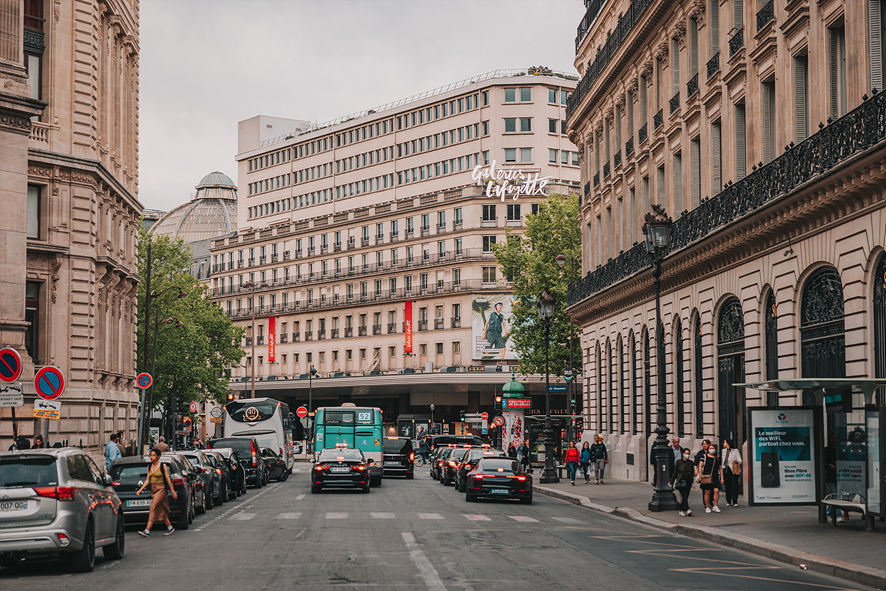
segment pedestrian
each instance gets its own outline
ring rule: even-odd
[[[151,463],[148,468],[147,478],[137,492],[138,497],[149,483],[151,487],[151,502],[148,521],[145,530],[138,530],[139,535],[146,537],[150,536],[152,525],[157,521],[163,521],[167,527],[166,535],[170,535],[175,531],[169,519],[169,502],[167,492],[167,486],[174,499],[179,498],[172,484],[167,465],[160,463],[161,452],[156,449],[151,449],[150,456]]]
[[[9,447],[9,451],[17,451],[26,450],[30,449],[30,441],[26,437],[22,436],[18,436],[14,441],[12,445]]]
[[[152,447],[162,453],[170,451],[170,447],[166,442],[165,437],[161,436],[159,438],[159,442]]]
[[[119,446],[117,444],[117,433],[111,433],[109,442],[106,445],[104,453],[106,462],[106,471],[110,471],[111,464],[116,459],[122,457]]]
[[[591,458],[590,445],[588,441],[584,441],[580,454],[580,464],[586,483],[589,484]]]
[[[34,439],[34,444],[32,448],[37,449],[45,447],[44,442],[43,436],[39,434],[37,434]]]
[[[595,484],[603,484],[605,465],[608,464],[608,451],[601,435],[596,434],[594,444],[590,446],[591,460],[593,464],[595,476]]]
[[[517,452],[516,448],[513,443],[514,442],[510,442],[508,445],[507,452],[507,456],[514,459],[517,459]]]
[[[117,433],[117,444],[120,449],[121,456],[127,456],[127,451],[126,442],[123,437],[124,433],[122,430]]]
[[[683,449],[680,445],[680,441],[679,437],[673,437],[672,442],[672,446],[669,448],[673,455],[673,459],[674,463],[681,460],[683,453]]]
[[[732,442],[728,439],[724,439],[722,444],[721,461],[723,468],[725,491],[727,506],[734,507],[738,507],[738,493],[742,464],[742,458],[740,452],[732,446]]]
[[[530,464],[531,454],[531,450],[529,444],[529,440],[525,439],[517,451],[518,453],[518,458],[525,472],[531,472]]]
[[[670,477],[670,483],[673,488],[679,492],[681,496],[681,500],[679,512],[679,516],[691,516],[692,514],[688,501],[692,486],[695,470],[693,461],[690,458],[692,453],[688,449],[683,451],[681,458],[675,462],[674,469]]]
[[[564,462],[567,469],[567,472],[571,480],[571,484],[575,486],[575,477],[580,458],[579,452],[575,445],[575,441],[570,441],[564,457]]]
[[[722,481],[722,464],[714,446],[708,445],[701,462],[695,464],[695,473],[698,477],[701,489],[703,493],[703,500],[706,513],[715,512],[719,514],[720,510],[718,506],[720,482]]]
[[[710,440],[704,439],[702,442],[700,451],[696,453],[694,460],[695,465],[697,466],[702,462],[705,455],[707,451],[711,444]]]

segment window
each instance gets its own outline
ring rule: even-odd
[[[461,238],[456,238],[455,241],[455,253],[457,256],[463,254],[463,239]]]
[[[562,90],[560,92],[560,104],[563,105],[567,105],[568,99],[569,94],[568,91]]]
[[[482,221],[496,221],[496,205],[482,205]]]
[[[886,61],[886,43],[884,43],[884,10],[884,0],[868,0],[868,21],[870,70],[871,90],[883,91],[884,87],[883,76],[883,66]]]
[[[524,117],[520,119],[520,132],[532,132],[532,117]]]
[[[701,194],[701,174],[700,170],[701,166],[700,157],[701,144],[699,135],[690,141],[691,174],[692,174],[692,202],[691,207],[694,208],[700,204]]]
[[[558,154],[558,150],[554,149],[549,149],[549,162],[553,164],[557,164]]]
[[[549,125],[549,133],[553,134],[557,134],[558,132],[558,119],[548,119]]]
[[[25,331],[25,348],[35,364],[41,364],[42,357],[39,354],[39,336],[40,332],[39,315],[39,303],[40,283],[32,282],[26,282],[25,319],[29,324]]]
[[[776,129],[776,105],[775,82],[773,78],[772,80],[762,83],[763,117],[763,161],[765,165],[774,158],[776,151],[775,143]]]
[[[846,93],[846,62],[845,29],[841,26],[828,28],[829,70],[829,88],[830,116],[835,119],[845,114],[847,109],[846,104],[847,100]]]
[[[746,163],[747,159],[746,148],[746,126],[745,107],[744,103],[735,104],[735,144],[736,160],[735,164],[736,170],[736,180],[740,180],[746,176]]]
[[[504,118],[505,128],[505,133],[512,133],[516,132],[516,118]]]
[[[711,155],[712,175],[712,191],[715,195],[722,191],[722,152],[721,137],[722,129],[721,122],[719,119],[712,124],[711,131],[712,157]]]
[[[808,55],[803,55],[794,57],[794,64],[795,134],[796,142],[800,143],[808,137],[809,131],[808,118]],[[773,156],[774,152],[770,156],[770,160]],[[775,99],[772,96],[770,100]]]
[[[504,103],[511,103],[516,102],[516,88],[504,88]]]
[[[482,269],[482,279],[483,283],[492,283],[496,282],[496,266],[483,266]]]
[[[455,286],[459,286],[461,281],[461,278],[460,269],[457,268],[452,270],[453,276],[453,285]]]
[[[496,242],[496,236],[482,236],[483,246],[483,252],[492,252],[492,247]]]
[[[527,147],[525,148],[520,148],[520,163],[532,163],[532,148]]]
[[[27,217],[26,234],[27,238],[40,239],[40,205],[41,187],[34,185],[28,185],[27,190]]]
[[[719,53],[719,0],[710,0],[709,18],[710,22],[710,55],[712,56]]]
[[[663,205],[665,202],[665,171],[664,166],[660,166],[657,170],[658,197],[658,203]]]
[[[532,100],[531,93],[532,89],[529,87],[524,87],[519,89],[520,93],[520,102],[529,102]]]
[[[443,343],[441,342],[437,343],[436,344],[436,352],[438,355],[442,355],[443,353]]]
[[[507,221],[520,221],[521,217],[520,204],[507,204]]]
[[[689,46],[690,68],[689,75],[690,79],[698,75],[698,21],[694,18],[689,18]]]
[[[548,89],[548,103],[555,104],[557,103],[557,90],[555,89]]]

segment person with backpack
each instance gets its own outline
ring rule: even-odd
[[[602,435],[596,434],[594,444],[590,446],[591,459],[594,467],[595,479],[595,484],[603,484],[604,476],[605,465],[608,464],[608,451],[606,446],[602,439]]]
[[[590,445],[588,441],[585,441],[580,452],[580,464],[585,480],[586,484],[589,484],[591,458]]]

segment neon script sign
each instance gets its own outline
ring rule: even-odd
[[[496,161],[493,160],[491,165],[487,167],[480,165],[475,166],[472,173],[472,178],[478,186],[485,186],[485,193],[487,197],[498,197],[503,202],[508,196],[515,200],[522,196],[547,196],[545,189],[551,178],[550,176],[540,177],[539,173],[525,172],[521,169],[510,168],[506,169],[502,168],[496,169]]]

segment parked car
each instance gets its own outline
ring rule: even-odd
[[[532,504],[532,476],[524,472],[519,462],[511,458],[486,458],[480,459],[475,468],[467,475],[466,494],[466,502],[472,502],[482,497],[500,499],[515,499],[525,504]]]
[[[384,476],[395,475],[401,475],[409,479],[414,478],[414,466],[415,454],[411,439],[407,437],[392,437],[386,437],[383,441],[383,472]]]
[[[197,450],[189,450],[181,453],[193,466],[198,478],[203,484],[206,493],[202,505],[198,503],[196,508],[198,513],[204,513],[215,505],[222,504],[226,499],[226,492],[223,481],[226,481],[226,476],[220,467],[214,466],[209,458],[204,452]]]
[[[247,493],[245,471],[236,452],[230,448],[216,448],[211,450],[205,450],[204,452],[209,458],[212,461],[225,472],[228,484],[228,498],[232,499]]]
[[[111,486],[111,479],[102,473],[90,457],[77,448],[56,448],[0,453],[0,562],[0,566],[9,568],[21,560],[39,557],[66,557],[75,571],[84,572],[94,569],[96,548],[101,546],[105,558],[115,560],[123,557],[125,548],[124,520],[121,511],[121,500]]]
[[[441,480],[442,466],[445,457],[449,455],[454,447],[443,446],[439,446],[432,452],[429,460],[430,470],[430,476],[436,480]]]
[[[473,435],[457,435],[441,434],[439,435],[432,435],[428,436],[427,442],[430,448],[434,449],[442,445],[447,446],[451,445],[462,446],[481,446],[483,443],[480,437]]]
[[[265,463],[269,478],[275,479],[279,482],[285,481],[289,477],[289,472],[284,459],[276,452],[270,448],[261,448],[263,460]]]
[[[151,499],[147,489],[140,495],[135,495],[147,477],[150,460],[148,456],[130,456],[116,459],[111,466],[110,473],[115,491],[121,500],[123,512],[126,523],[147,523]],[[168,468],[173,487],[178,495],[177,499],[169,495],[170,521],[175,524],[176,529],[187,530],[194,517],[194,489],[182,460],[173,453],[164,453],[159,460]]]
[[[467,474],[475,468],[480,459],[487,457],[507,457],[504,451],[499,449],[485,448],[477,449],[471,448],[462,459],[455,477],[455,489],[461,492],[466,492]]]
[[[251,484],[257,488],[264,486],[268,482],[266,466],[261,457],[260,447],[254,438],[229,437],[231,438],[225,438],[213,439],[208,442],[209,449],[222,448],[230,448],[237,452],[241,465],[245,472],[247,483]]]
[[[469,449],[459,447],[452,450],[452,451],[441,466],[441,476],[440,481],[445,487],[454,482],[456,473],[460,467],[461,461],[469,451]]]
[[[366,493],[370,493],[370,473],[368,464],[361,450],[341,448],[328,448],[320,451],[316,460],[312,460],[313,464],[311,472],[311,493],[318,493],[324,488],[354,488]]]

